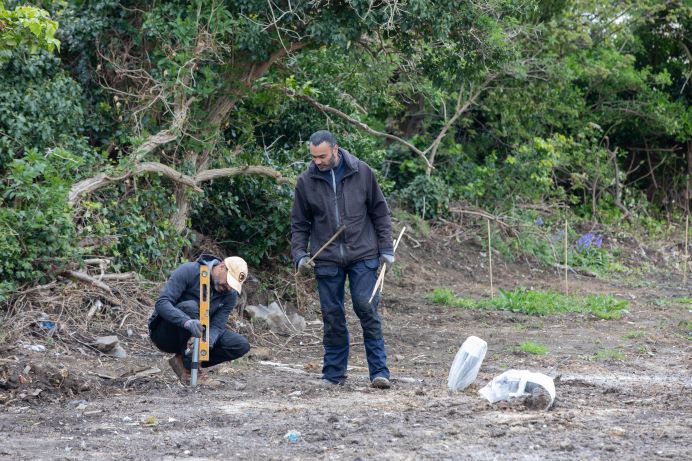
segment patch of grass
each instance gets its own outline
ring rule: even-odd
[[[621,351],[614,349],[603,349],[605,350],[598,351],[595,355],[595,359],[604,361],[611,360],[615,360],[624,361],[625,357]]]
[[[657,306],[662,307],[673,306],[678,307],[689,308],[692,304],[692,298],[686,297],[682,297],[678,298],[663,298],[655,300],[654,303]]]
[[[535,355],[546,355],[548,352],[548,347],[542,344],[529,341],[525,341],[519,345],[520,350],[527,353]]]
[[[645,332],[641,330],[629,330],[623,335],[623,339],[632,339],[641,338],[646,336]]]
[[[466,308],[475,308],[477,303],[469,298],[458,298],[450,288],[435,288],[432,293],[428,298],[428,299],[434,303],[453,307]]]
[[[539,316],[570,312],[589,312],[602,319],[617,319],[621,317],[623,311],[627,306],[627,301],[619,300],[609,295],[567,296],[554,291],[541,291],[518,288],[512,291],[507,291],[500,289],[497,298],[474,300],[467,298],[457,297],[450,288],[436,288],[429,297],[433,303],[462,308],[498,310],[505,310]]]

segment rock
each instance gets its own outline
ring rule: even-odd
[[[272,331],[289,334],[302,331],[306,328],[306,323],[303,317],[296,313],[285,314],[277,302],[273,302],[268,306],[258,305],[260,306],[247,306],[245,310],[249,313],[251,318],[255,321],[260,321],[265,323]]]
[[[270,360],[272,357],[272,353],[270,348],[264,347],[254,347],[250,349],[247,355],[249,358],[257,360]]]
[[[101,352],[105,354],[113,356],[117,358],[124,358],[128,356],[126,352],[119,343],[119,339],[114,335],[110,336],[106,336],[100,337],[90,344],[92,346]]]

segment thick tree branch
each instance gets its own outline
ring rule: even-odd
[[[200,183],[222,177],[230,177],[238,175],[258,175],[273,178],[280,184],[291,184],[293,180],[284,176],[280,172],[269,167],[259,165],[217,169],[204,171],[193,177],[184,174],[166,165],[155,162],[147,162],[137,165],[131,170],[117,177],[111,177],[104,173],[99,174],[81,181],[73,185],[68,195],[68,202],[73,206],[77,204],[81,197],[108,185],[145,173],[158,173],[177,183],[201,192]]]
[[[256,175],[269,177],[275,179],[278,184],[293,184],[293,179],[283,176],[280,172],[269,167],[254,165],[256,166],[246,166],[208,170],[201,172],[195,177],[195,181],[199,183],[214,179],[221,177],[230,177],[238,175]]]

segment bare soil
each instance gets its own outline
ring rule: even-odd
[[[212,369],[211,374],[224,383],[219,389],[185,387],[178,382],[161,354],[151,346],[142,327],[128,322],[111,327],[128,353],[127,359],[112,358],[85,347],[60,347],[37,338],[24,338],[48,349],[37,353],[14,343],[0,355],[0,459],[232,459],[472,459],[476,460],[627,459],[689,459],[689,435],[692,431],[692,389],[689,327],[691,306],[679,298],[691,296],[692,281],[683,286],[681,273],[656,269],[601,279],[569,274],[569,290],[575,294],[607,293],[629,301],[628,313],[620,320],[600,320],[585,313],[538,317],[509,312],[465,310],[433,305],[427,298],[434,287],[447,287],[464,296],[488,296],[490,283],[481,247],[438,237],[404,239],[395,269],[386,280],[381,307],[393,384],[391,390],[370,389],[360,329],[352,310],[348,311],[352,337],[349,378],[344,386],[321,385],[321,330],[314,301],[307,309],[308,328],[303,334],[279,335],[256,329],[250,336],[254,349],[249,357]],[[550,410],[532,410],[521,401],[488,404],[476,391],[495,376],[510,368],[538,371],[555,378],[557,398]],[[564,275],[530,262],[510,263],[494,254],[494,286],[510,289],[518,286],[564,290]],[[476,382],[464,392],[449,392],[446,385],[449,368],[461,343],[471,334],[484,339],[490,345]],[[529,340],[547,345],[549,353],[540,357],[518,351],[519,343]],[[293,443],[286,435],[295,431]]]

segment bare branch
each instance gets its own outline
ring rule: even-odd
[[[269,167],[259,165],[217,169],[203,171],[196,176],[192,177],[179,172],[173,168],[157,162],[146,162],[137,165],[131,170],[118,177],[111,177],[104,173],[101,173],[74,184],[68,195],[68,201],[72,206],[76,205],[82,196],[106,186],[143,173],[159,173],[176,183],[189,187],[198,192],[203,192],[198,183],[222,177],[229,177],[239,175],[258,175],[273,178],[280,184],[291,184],[293,180],[284,176],[280,172]]]
[[[280,172],[269,167],[255,165],[253,166],[246,166],[208,170],[201,172],[195,177],[195,181],[199,183],[215,179],[221,177],[230,177],[238,175],[256,175],[274,178],[278,184],[289,184],[293,183],[293,179],[283,176]]]
[[[101,173],[81,181],[73,185],[68,195],[68,203],[74,206],[78,202],[79,198],[85,194],[92,192],[110,184],[121,181],[129,177],[148,172],[159,173],[167,177],[175,182],[184,184],[200,192],[202,191],[196,184],[195,180],[189,176],[183,174],[168,166],[155,162],[145,162],[135,166],[133,170],[129,171],[118,177],[110,177],[105,173]]]
[[[364,131],[375,136],[383,137],[399,143],[405,146],[418,155],[425,164],[428,169],[432,169],[433,167],[428,160],[423,152],[412,144],[405,140],[397,136],[387,133],[377,131],[368,126],[368,125],[353,118],[339,110],[323,104],[304,94],[299,94],[294,92],[289,89],[283,89],[284,92],[290,96],[297,97],[306,101],[311,105],[321,111],[324,112],[333,114]]]

